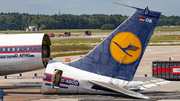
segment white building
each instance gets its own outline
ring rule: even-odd
[[[36,26],[28,26],[30,27],[25,30],[28,31],[41,31],[39,30],[41,29]]]

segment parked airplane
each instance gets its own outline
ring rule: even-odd
[[[50,47],[51,43],[48,35],[44,34],[9,34],[7,35],[3,34],[5,35],[0,35],[0,75],[4,75],[17,73],[35,70],[40,69],[46,67],[48,62],[50,58]]]
[[[132,97],[139,98],[143,98],[148,99],[148,97],[141,94],[128,90],[140,90],[140,85],[132,80],[138,67],[140,61],[143,55],[147,45],[150,39],[156,25],[159,19],[161,12],[151,11],[147,8],[143,9],[135,7],[131,7],[137,9],[137,11],[119,26],[103,41],[96,47],[84,57],[78,60],[64,64],[56,61],[50,60],[48,64],[45,72],[45,76],[43,80],[41,91],[43,93],[79,93],[104,94],[121,93]]]

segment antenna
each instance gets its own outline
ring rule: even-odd
[[[123,4],[114,2],[112,3],[116,4],[128,7],[138,9],[136,7]]]
[[[61,15],[60,10],[59,11],[59,15]]]

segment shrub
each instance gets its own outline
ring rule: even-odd
[[[102,24],[101,30],[111,30],[115,29],[115,25],[113,24],[104,24],[103,26]]]

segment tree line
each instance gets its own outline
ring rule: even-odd
[[[52,15],[32,14],[24,13],[20,14],[16,12],[13,13],[0,13],[0,30],[8,30],[6,29],[13,30],[24,30],[30,26],[37,26],[42,29],[101,29],[113,29],[118,26],[125,20],[129,17],[128,16],[124,16],[120,14],[109,15],[101,14],[85,15],[87,14],[79,15],[74,15],[68,14],[56,15],[58,14]],[[160,19],[157,25],[157,26],[170,25],[180,25],[180,17],[178,16],[172,16],[166,17],[168,16],[161,15]]]

